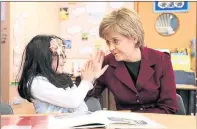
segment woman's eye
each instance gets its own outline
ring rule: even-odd
[[[118,43],[118,40],[116,39],[114,39],[114,43]]]

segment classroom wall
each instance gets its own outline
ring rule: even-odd
[[[12,105],[12,101],[16,99],[18,95],[16,91],[16,87],[10,85],[10,82],[15,81],[15,77],[17,73],[18,73],[16,69],[18,69],[20,65],[15,65],[12,63],[19,64],[20,64],[21,58],[22,53],[26,45],[32,37],[38,34],[54,34],[59,36],[59,7],[58,3],[54,2],[8,2],[6,3],[9,7],[10,8],[6,8],[6,17],[7,17],[6,21],[1,25],[6,26],[9,28],[7,33],[8,35],[8,39],[7,39],[5,44],[1,44],[2,49],[1,53],[1,57],[2,67],[1,65],[2,73],[2,83],[1,81],[2,89],[2,100],[6,102],[11,104],[14,109],[15,114],[16,113],[34,113],[34,111],[31,104],[28,103],[24,101],[22,101],[23,103],[19,105]],[[10,56],[6,59],[6,55]],[[28,109],[29,110],[24,110],[24,109]]]
[[[10,21],[10,27],[15,29],[10,30],[11,37],[10,41],[13,44],[11,49],[16,48],[11,57],[11,60],[14,60],[14,66],[10,68],[13,72],[11,81],[15,81],[19,68],[20,68],[21,56],[24,48],[28,42],[34,35],[39,34],[53,34],[61,37],[67,40],[72,40],[72,48],[66,50],[67,58],[66,66],[68,66],[64,69],[68,72],[72,72],[71,70],[73,66],[73,62],[78,62],[74,64],[76,65],[75,73],[78,66],[82,66],[83,62],[89,57],[89,54],[82,54],[86,52],[80,52],[83,48],[90,47],[94,50],[94,46],[96,42],[102,44],[102,47],[106,49],[106,44],[100,39],[98,35],[96,36],[91,35],[91,29],[97,29],[99,22],[96,23],[89,21],[90,17],[89,16],[87,5],[91,6],[100,5],[106,5],[106,9],[104,13],[105,15],[113,10],[110,6],[110,2],[100,2],[96,3],[90,2],[11,2]],[[68,20],[60,20],[60,8],[68,8],[69,12]],[[68,33],[69,29],[77,26],[81,27],[81,31],[72,35]],[[87,10],[78,16],[74,15],[74,10],[78,8],[84,8]],[[124,5],[122,6],[132,9],[135,7],[133,2],[124,3],[123,1]],[[89,34],[88,35],[88,40],[84,41],[82,40],[81,36],[86,30]],[[95,19],[99,18],[91,17]],[[98,10],[94,12],[99,12]],[[99,10],[101,9],[96,9]],[[116,5],[117,6],[117,2]]]
[[[176,12],[172,14],[174,14],[178,17],[179,23],[180,25],[176,33],[170,36],[163,36],[158,33],[157,32],[155,28],[155,24],[158,17],[161,13],[155,13],[153,9],[154,9],[154,2],[137,2],[137,11],[140,16],[145,32],[145,41],[146,45],[152,48],[167,48],[171,50],[173,50],[178,47],[179,48],[189,48],[191,44],[191,40],[196,37],[196,2],[189,2],[189,8],[188,12]]]
[[[179,27],[177,31],[177,32],[172,35],[168,36],[163,36],[156,31],[155,24],[157,19],[161,13],[155,13],[154,10],[154,2],[136,2],[137,11],[140,16],[145,32],[145,42],[148,47],[159,49],[169,49],[172,51],[173,51],[177,48],[190,48],[191,50],[191,42],[193,38],[196,38],[196,21],[197,11],[196,13],[197,3],[195,2],[189,2],[189,10],[186,12],[174,12],[173,14],[177,16],[179,23]],[[191,69],[195,71],[196,71],[196,57],[192,57],[194,58],[191,58]]]
[[[9,24],[10,16],[9,5],[10,7],[9,3],[5,3],[5,20],[3,21],[1,21],[1,96],[2,101],[6,102],[7,104],[9,100],[9,89],[10,73],[11,75],[10,69],[11,65],[10,60],[11,62],[10,58],[11,54],[10,56],[10,28]],[[2,38],[3,37],[7,38],[4,40]],[[5,41],[5,42],[2,43],[2,40]]]
[[[13,73],[11,76],[11,80],[15,82],[15,77],[18,72],[18,70],[20,66],[22,52],[23,52],[26,45],[30,40],[30,39],[39,34],[52,34],[60,36],[59,35],[59,19],[57,14],[59,13],[59,8],[57,3],[55,2],[10,2],[10,28],[12,28],[10,31],[10,44],[11,42],[10,50],[14,50],[15,51],[11,51],[11,60],[15,62],[13,68],[11,65],[11,71],[13,71]]]
[[[67,2],[61,2],[60,4],[59,2],[60,8],[67,8],[68,10],[68,19],[64,20],[60,20],[60,33],[61,37],[67,40],[71,40],[71,47],[70,49],[66,49],[66,52],[67,58],[65,71],[76,75],[79,73],[77,73],[83,65],[85,61],[89,58],[90,54],[91,54],[97,51],[97,48],[101,49],[105,52],[107,53],[108,52],[108,48],[104,40],[99,37],[98,31],[99,25],[103,17],[110,12],[115,9],[115,7],[122,5],[124,7],[126,7],[132,10],[134,9],[134,2],[73,2],[75,3]],[[86,40],[82,40],[82,35],[85,31],[88,35],[87,37],[88,39]],[[72,29],[76,27],[76,30]],[[86,52],[83,51],[86,50]]]

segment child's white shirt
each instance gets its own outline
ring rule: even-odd
[[[83,112],[88,111],[88,108],[84,101],[84,99],[86,96],[89,90],[90,90],[93,88],[93,84],[90,82],[82,80],[78,87],[75,85],[72,87],[71,88],[69,87],[65,89],[61,88],[57,88],[56,86],[49,82],[47,78],[40,76],[38,76],[33,79],[31,87],[31,92],[34,98],[35,98],[33,101],[34,106],[37,113],[57,113],[76,112]]]

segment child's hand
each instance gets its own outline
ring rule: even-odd
[[[82,80],[92,81],[91,82],[95,79],[95,74],[93,62],[94,61],[90,60],[88,61],[87,61],[84,67],[81,71],[81,76]]]

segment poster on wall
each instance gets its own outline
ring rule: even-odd
[[[173,2],[169,1],[163,2],[165,1],[155,1],[154,4],[154,12],[158,13],[171,12],[187,12],[189,9],[189,2],[187,1],[179,1],[175,2],[175,1]]]
[[[88,22],[91,23],[96,24],[100,23],[105,14],[107,7],[107,3],[105,2],[90,2],[86,4],[86,10],[88,14]]]
[[[73,9],[71,13],[71,15],[79,16],[84,13],[86,12],[86,11],[85,7],[79,7],[74,9]]]
[[[72,44],[71,40],[64,40],[64,44],[66,48],[67,49],[71,49],[72,45]]]
[[[1,6],[1,21],[5,21],[5,14],[6,16],[5,12],[6,14],[5,8],[6,10],[5,3],[6,2],[0,2]]]
[[[78,51],[79,51],[80,54],[86,54],[87,55],[92,53],[93,51],[92,47],[90,46],[82,46],[84,47],[80,47]]]
[[[97,26],[95,27],[90,29],[89,35],[92,36],[96,37],[97,39],[99,36],[99,26]]]
[[[84,32],[80,35],[82,36],[82,40],[88,40],[88,32]]]
[[[99,12],[95,13],[88,13],[88,21],[89,23],[98,24],[102,21],[103,16],[104,18],[105,13]]]
[[[66,8],[60,8],[60,19],[63,20],[68,20],[69,19],[69,15],[68,8],[64,7]]]

